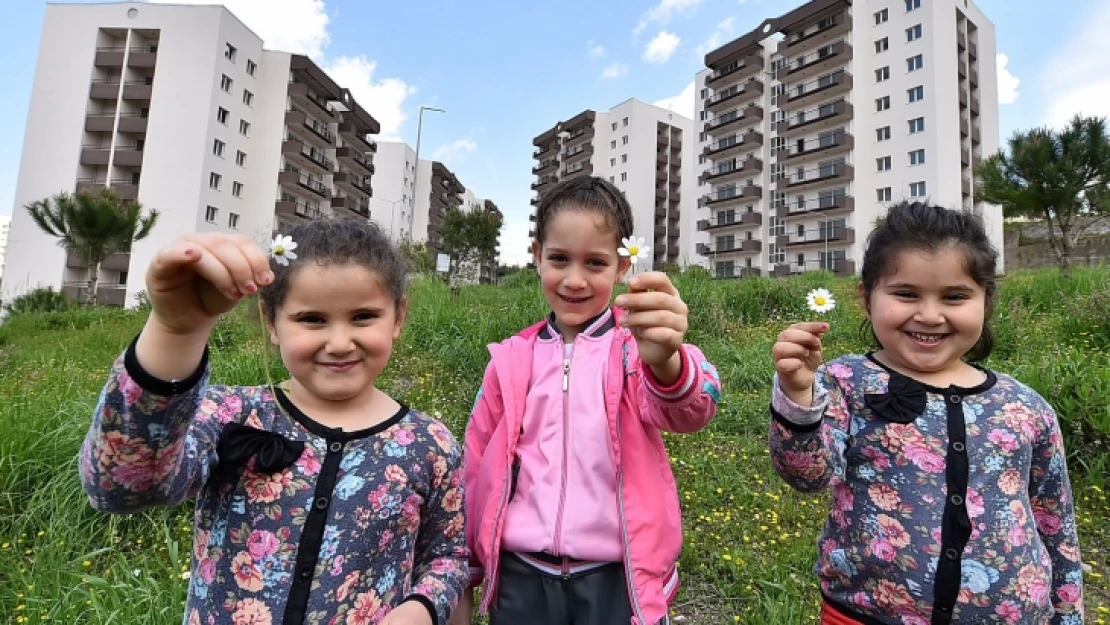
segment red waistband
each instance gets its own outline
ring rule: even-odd
[[[849,617],[838,610],[825,600],[822,605],[820,625],[862,625],[861,622]]]

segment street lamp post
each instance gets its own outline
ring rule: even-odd
[[[418,191],[417,186],[419,171],[419,160],[422,130],[422,117],[425,110],[445,113],[445,110],[433,107],[421,106],[419,110],[418,123],[418,130],[414,169],[413,184],[413,191],[410,205],[409,224],[409,237],[412,238],[414,225],[416,195]]]

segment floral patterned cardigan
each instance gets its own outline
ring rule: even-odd
[[[1082,570],[1072,498],[1060,429],[1053,409],[1034,391],[1010,377],[983,370],[985,381],[974,388],[933,388],[887,368],[870,356],[852,355],[827,363],[818,370],[813,408],[804,408],[789,400],[775,380],[769,441],[775,469],[791,486],[805,493],[832,488],[831,510],[820,537],[815,568],[825,600],[865,624],[941,625],[947,623],[982,623],[1078,625],[1083,624]]]
[[[434,623],[445,624],[469,580],[464,528],[461,450],[444,424],[403,406],[388,421],[354,433],[325,427],[297,409],[279,389],[276,397],[266,388],[209,385],[206,359],[188,380],[169,382],[156,379],[139,367],[133,344],[112,368],[78,460],[81,480],[93,507],[106,512],[129,512],[196,499],[192,570],[184,620],[188,625],[297,623],[358,625],[376,623],[401,602],[418,601],[428,609]]]

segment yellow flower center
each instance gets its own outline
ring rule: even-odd
[[[823,306],[826,305],[827,301],[825,297],[821,296],[816,296],[814,299],[815,305],[819,306]]]
[[[279,244],[278,244],[274,246],[273,253],[276,255],[283,255],[285,250],[283,246]]]
[[[632,245],[628,247],[628,251],[631,256],[638,256],[639,254],[639,247],[634,245]]]

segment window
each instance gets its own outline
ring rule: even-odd
[[[887,22],[889,18],[889,13],[888,9],[883,9],[874,13],[875,24],[878,25]]]
[[[215,223],[218,213],[218,209],[215,207],[210,205],[206,207],[206,221],[210,223]]]
[[[222,75],[221,82],[221,89],[226,92],[230,93],[232,89],[233,84],[233,80],[225,74],[226,75]]]
[[[245,120],[240,120],[239,130],[240,134],[245,136],[249,136],[249,132],[250,130],[251,124]]]
[[[912,72],[921,69],[923,66],[923,55],[919,54],[913,57],[907,58],[907,71]]]
[[[909,103],[917,102],[923,100],[924,96],[924,90],[923,86],[917,86],[907,90],[908,98]]]
[[[219,107],[217,114],[217,121],[222,124],[227,125],[229,116],[229,111],[223,107]]]
[[[217,156],[222,158],[224,153],[225,146],[226,144],[222,141],[215,138],[213,148],[213,154]]]
[[[252,60],[248,59],[246,65],[246,73],[251,76],[254,76],[256,72],[257,66]]]
[[[611,140],[610,145],[611,145],[611,149],[615,149],[616,147],[616,140],[614,139],[615,140]]]
[[[243,151],[237,150],[236,158],[235,161],[237,166],[245,167],[245,164],[247,156]]]
[[[881,142],[882,141],[889,140],[891,137],[891,131],[890,126],[884,126],[876,130],[877,141]]]
[[[911,166],[925,164],[925,149],[917,149],[909,152],[909,161]]]
[[[923,34],[922,26],[920,23],[905,30],[907,39],[907,42],[911,42],[921,38]]]
[[[628,135],[624,135],[622,138],[622,145],[626,145],[629,143],[629,139]]]
[[[921,0],[905,0],[906,12],[909,12],[914,10],[920,8],[921,4]]]
[[[884,52],[889,49],[889,37],[885,37],[874,42],[876,54]]]
[[[612,158],[611,157],[610,162],[611,167],[615,167],[616,163],[616,158]]]
[[[241,182],[235,181],[232,186],[232,195],[235,197],[241,197],[242,192],[243,188],[243,184]]]
[[[628,155],[626,154],[622,154],[621,159],[621,163],[627,163],[628,159]]]
[[[923,181],[919,182],[915,182],[910,184],[910,197],[924,197],[926,194],[926,183]]]
[[[892,191],[890,187],[886,187],[882,188],[877,188],[877,202],[890,202],[892,195]]]
[[[224,56],[229,60],[234,63],[236,59],[237,50],[234,46],[229,43],[225,43],[225,49]]]
[[[877,165],[877,171],[882,172],[891,170],[892,166],[892,160],[891,156],[884,156],[876,159]]]
[[[611,125],[611,129],[612,131],[616,131],[618,126],[617,122],[612,122]]]
[[[890,69],[888,65],[883,67],[875,70],[875,78],[876,82],[882,82],[890,78]]]
[[[228,227],[234,229],[238,229],[239,215],[235,213],[229,213],[228,223]]]
[[[919,117],[914,119],[908,120],[909,133],[914,134],[925,131],[925,121],[923,117]]]
[[[210,176],[210,188],[215,190],[219,190],[222,182],[222,176],[219,174],[211,171]]]
[[[881,112],[890,109],[890,96],[883,96],[875,100],[876,106],[876,111]]]
[[[612,183],[615,182],[615,178],[614,176],[610,176],[609,180],[611,184]]]
[[[627,127],[629,123],[629,118],[624,116],[622,124],[623,127]]]
[[[627,173],[625,172],[620,173],[622,183],[627,181]]]
[[[253,105],[254,94],[244,88],[243,95],[243,103],[249,106]]]

